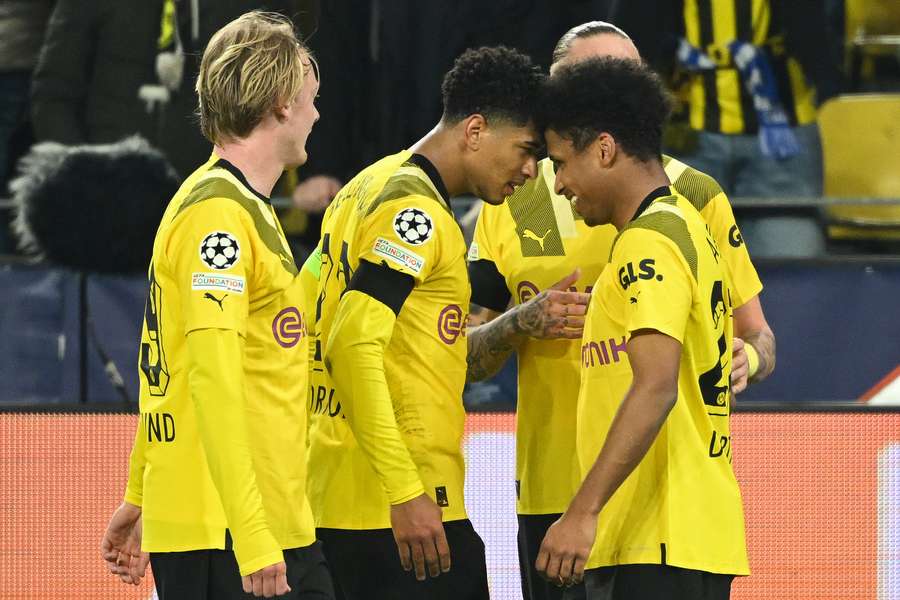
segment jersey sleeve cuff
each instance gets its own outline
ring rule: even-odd
[[[425,489],[421,483],[417,483],[414,487],[410,487],[404,490],[400,490],[399,492],[389,495],[389,500],[391,505],[395,505],[407,502],[425,493]]]
[[[126,487],[126,489],[123,500],[126,502],[135,506],[142,507],[142,494],[136,491]]]
[[[663,323],[652,324],[629,325],[628,340],[629,342],[636,331],[652,330],[670,337],[683,344],[684,342],[684,330],[682,329],[679,331],[677,327],[671,324]]]
[[[240,576],[247,576],[264,568],[284,561],[283,553],[280,548],[279,550],[265,554],[261,556],[248,561],[239,563]]]

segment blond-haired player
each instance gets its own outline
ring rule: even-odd
[[[150,559],[160,600],[246,597],[245,593],[268,597],[330,598],[334,595],[315,532],[305,488],[306,407],[304,402],[308,375],[308,332],[301,285],[291,252],[268,197],[282,171],[306,163],[305,141],[319,115],[314,105],[319,77],[309,51],[299,42],[289,21],[276,15],[252,11],[231,22],[213,36],[203,56],[197,84],[201,130],[214,145],[212,157],[186,180],[169,204],[158,230],[149,271],[149,291],[140,345],[140,417],[123,505],[114,513],[101,546],[110,570],[129,583],[137,583]]]

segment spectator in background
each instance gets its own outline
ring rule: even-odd
[[[58,0],[49,25],[44,48],[35,74],[33,88],[33,112],[38,140],[56,141],[67,144],[112,142],[138,132],[164,152],[181,177],[185,177],[209,156],[212,147],[195,126],[196,93],[194,88],[202,52],[215,31],[247,11],[255,9],[274,12],[303,21],[302,33],[309,34],[316,13],[314,1],[303,0],[96,0],[86,3],[80,0]]]
[[[315,29],[319,11],[317,0],[97,0],[86,3],[80,0],[59,0],[49,26],[46,42],[34,79],[33,110],[38,139],[71,144],[112,142],[138,132],[161,150],[183,178],[209,157],[212,147],[195,126],[197,98],[194,87],[203,51],[214,32],[245,12],[255,9],[279,13],[292,19],[306,38]],[[341,185],[336,178],[319,174],[299,183],[293,170],[276,187],[275,195],[293,196],[296,209],[282,214],[287,234],[300,237],[300,246],[314,247],[318,237],[318,223],[308,217],[322,212]],[[306,254],[302,251],[297,258],[302,261]]]
[[[47,28],[47,35],[34,75],[32,94],[32,114],[37,141],[55,141],[65,144],[110,143],[136,132],[160,147],[152,113],[138,96],[141,86],[155,82],[154,61],[163,0],[57,0]]]
[[[669,142],[669,153],[714,177],[729,196],[779,197],[818,196],[822,193],[821,149],[816,121],[816,106],[837,92],[840,79],[823,3],[814,1],[685,0],[677,2],[654,0],[618,0],[611,9],[611,20],[631,34],[642,55],[653,67],[665,73],[678,72],[684,79],[689,125],[676,144]],[[787,255],[808,257],[824,251],[824,234],[815,212],[771,214],[741,223],[743,234],[755,256]]]
[[[19,149],[13,140],[19,134],[29,139],[31,133],[27,131],[27,111],[31,75],[42,44],[46,23],[52,7],[51,0],[6,0],[0,4],[0,191],[0,198],[6,197],[6,185],[13,163],[26,148],[27,142]],[[4,209],[0,215],[0,254],[10,252],[13,246],[8,232],[8,213]]]

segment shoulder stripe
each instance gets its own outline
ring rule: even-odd
[[[413,195],[423,196],[434,200],[449,212],[451,212],[450,208],[446,203],[434,185],[417,165],[407,161],[388,179],[378,196],[373,200],[366,211],[366,216],[371,214],[384,203]]]
[[[685,165],[677,179],[670,174],[670,178],[676,191],[687,199],[698,211],[702,211],[709,202],[723,191],[717,181],[710,176],[689,166]],[[673,160],[671,164],[678,161]]]
[[[199,178],[191,191],[182,202],[175,214],[175,218],[188,208],[209,199],[220,198],[234,201],[250,215],[258,235],[268,249],[280,258],[281,265],[289,272],[296,275],[298,270],[289,249],[285,247],[278,225],[273,214],[264,203],[242,185],[238,179],[224,169],[213,169]]]
[[[698,260],[697,251],[682,213],[674,204],[676,200],[674,198],[658,200],[636,220],[626,225],[613,242],[613,249],[623,233],[631,229],[645,229],[657,232],[672,241],[678,248],[688,265],[695,280],[697,280]]]
[[[675,182],[682,174],[685,170],[689,168],[685,163],[663,154],[663,163],[664,169],[670,181]]]

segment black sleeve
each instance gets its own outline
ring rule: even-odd
[[[390,268],[384,264],[377,265],[362,259],[357,269],[353,274],[346,291],[354,290],[362,292],[383,303],[398,315],[405,301],[415,286],[415,281],[413,277]]]
[[[779,5],[783,12],[785,41],[788,53],[797,59],[811,84],[817,88],[817,100],[819,104],[840,93],[844,87],[840,68],[841,60],[841,51],[839,41],[843,33],[835,30],[829,19],[823,3],[818,0],[792,0]]]
[[[499,272],[494,262],[487,260],[477,260],[469,263],[468,271],[472,289],[471,303],[478,305],[496,312],[504,312],[509,304],[511,297],[504,278]]]
[[[87,88],[94,56],[97,33],[93,21],[97,9],[90,3],[83,3],[70,0],[58,0],[48,24],[43,48],[34,72],[32,83],[32,120],[37,141],[54,141],[66,144],[84,143],[86,139],[83,110],[88,93]]]

